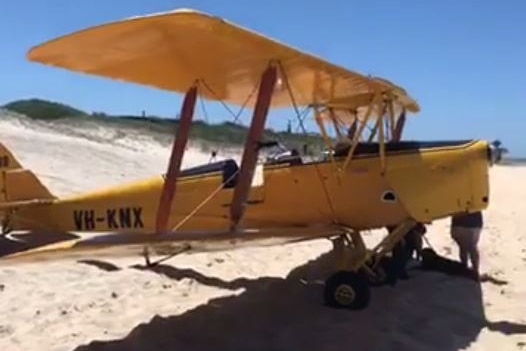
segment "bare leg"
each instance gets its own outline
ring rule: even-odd
[[[461,263],[467,268],[468,262],[468,247],[465,232],[464,234],[463,228],[452,228],[451,236],[456,243],[459,249],[459,258]]]
[[[474,248],[470,253],[470,258],[473,270],[478,274],[479,272],[479,253],[477,248]]]
[[[472,236],[471,234],[470,258],[473,270],[474,270],[478,277],[479,271],[479,260],[480,260],[478,248],[478,243],[480,235],[481,230],[479,229],[473,229]]]
[[[467,268],[468,266],[468,251],[463,245],[459,245],[459,255],[461,263]]]

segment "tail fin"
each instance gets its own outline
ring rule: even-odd
[[[12,207],[19,207],[22,203],[40,202],[43,200],[51,200],[56,198],[51,193],[38,179],[30,170],[24,169],[18,161],[8,149],[0,142],[0,211],[8,209]]]

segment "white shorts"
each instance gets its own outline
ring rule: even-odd
[[[476,249],[479,241],[480,235],[482,228],[456,227],[451,227],[451,235],[454,241],[462,248],[470,251]]]

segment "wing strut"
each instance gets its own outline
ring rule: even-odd
[[[232,203],[230,209],[231,225],[231,229],[235,230],[244,213],[245,203],[249,193],[253,176],[257,162],[258,157],[259,145],[262,137],[274,87],[277,79],[277,69],[274,65],[270,65],[263,74],[260,83],[252,120],[245,144],[237,182],[234,191]]]
[[[194,86],[188,90],[184,98],[178,127],[175,136],[168,168],[159,202],[156,221],[156,233],[161,233],[167,230],[169,214],[170,214],[172,202],[176,189],[176,181],[180,171],[183,158],[194,113],[197,95],[197,85]]]
[[[406,116],[405,109],[404,109],[401,115],[398,120],[397,120],[392,139],[392,141],[397,142],[399,142],[401,140],[402,134],[406,119]]]

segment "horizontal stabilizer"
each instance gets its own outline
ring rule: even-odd
[[[16,201],[4,202],[0,202],[0,211],[5,210],[10,210],[28,207],[42,206],[52,204],[54,200],[48,199],[35,199],[31,200]]]

